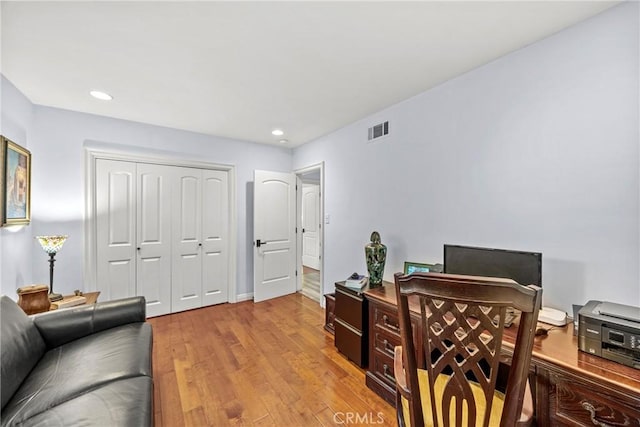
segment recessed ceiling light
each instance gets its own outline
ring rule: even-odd
[[[277,136],[281,136],[285,133],[280,129],[275,129],[272,131],[272,135]]]
[[[281,144],[285,144],[289,142],[287,139],[282,139],[279,141]]]
[[[104,92],[100,91],[92,90],[89,94],[96,98],[102,100],[112,100],[113,98],[112,96]]]

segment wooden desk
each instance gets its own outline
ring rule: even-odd
[[[534,396],[536,421],[538,426],[640,426],[640,371],[578,350],[577,337],[573,336],[573,325],[558,327],[546,326],[552,328],[547,335],[535,338],[531,366],[531,379]],[[394,285],[386,282],[384,287],[364,291],[369,303],[369,369],[366,374],[366,385],[389,402],[395,405],[395,384],[393,368],[393,348],[400,343],[396,297]],[[506,330],[503,348],[503,360],[509,363],[516,331],[513,327]],[[418,324],[414,323],[415,340],[419,343],[421,334]],[[410,304],[411,310],[418,312],[419,308]]]

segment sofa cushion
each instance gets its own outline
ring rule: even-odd
[[[144,322],[146,318],[146,305],[144,297],[139,296],[116,300],[112,300],[95,304],[82,305],[63,310],[56,310],[38,314],[33,316],[33,320],[44,340],[48,349],[56,347],[97,332],[130,323]]]
[[[2,423],[20,423],[45,411],[119,380],[143,376],[151,377],[151,355],[152,337],[151,326],[146,323],[132,323],[93,334],[52,349],[46,352],[42,358],[9,402],[2,413]]]
[[[1,330],[0,334],[1,362],[0,386],[1,406],[4,409],[8,402],[24,380],[45,352],[45,342],[32,321],[16,303],[7,296],[1,296],[0,301],[0,318]]]
[[[24,421],[20,426],[107,426],[111,427],[120,426],[149,426],[153,424],[152,402],[153,394],[153,380],[148,377],[136,377],[113,382],[63,403]]]

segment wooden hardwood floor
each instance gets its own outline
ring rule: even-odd
[[[384,401],[365,386],[364,372],[335,350],[333,336],[323,330],[324,312],[317,303],[299,294],[295,294],[255,304],[251,301],[216,306],[149,319],[154,329],[154,404],[155,426],[208,426],[243,425],[307,426],[395,425],[395,409]]]

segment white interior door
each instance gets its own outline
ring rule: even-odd
[[[136,164],[124,161],[97,159],[95,174],[96,214],[96,290],[100,291],[102,300],[120,299],[136,295]]]
[[[295,193],[295,175],[291,173],[283,173],[255,170],[254,175],[254,301],[257,302],[296,292],[295,272],[296,268],[296,252],[295,229],[296,220]]]
[[[320,252],[319,239],[319,228],[320,196],[319,185],[315,184],[303,184],[302,195],[302,253],[302,265],[318,270],[320,267],[320,261],[319,256]]]
[[[173,180],[173,244],[172,267],[172,307],[174,312],[202,307],[202,173],[200,169],[177,167],[173,168],[175,176]]]
[[[202,306],[224,303],[228,301],[229,273],[229,231],[230,226],[228,185],[229,175],[228,171],[203,170],[202,189],[202,262]]]
[[[167,166],[139,163],[137,167],[138,192],[137,227],[137,284],[136,295],[141,295],[145,297],[147,306],[147,316],[154,316],[171,313],[171,172],[171,168]]]

